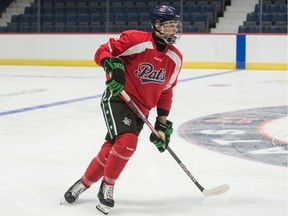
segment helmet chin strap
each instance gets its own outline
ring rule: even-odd
[[[158,32],[154,31],[153,30],[152,35],[153,39],[157,48],[157,50],[161,52],[165,50],[167,46],[166,42],[161,38]]]
[[[174,44],[178,41],[181,36],[179,37],[177,37],[177,36],[173,34],[174,35],[165,35],[164,31],[164,27],[163,24],[160,24],[160,26],[156,27],[156,25],[151,25],[154,31],[161,35],[163,37],[158,37],[161,38],[161,43],[164,44]]]
[[[153,30],[163,36],[165,36],[164,33],[158,30],[157,30],[155,26],[153,26]],[[160,43],[164,44],[168,44],[168,43],[162,36],[161,40],[157,41]],[[163,29],[163,26],[162,27]]]

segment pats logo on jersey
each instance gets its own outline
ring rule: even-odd
[[[157,83],[161,84],[165,82],[165,72],[163,68],[162,68],[159,70],[155,70],[152,64],[148,63],[143,63],[139,65],[137,70],[134,73],[136,76],[137,77],[141,80],[142,84],[149,83]]]

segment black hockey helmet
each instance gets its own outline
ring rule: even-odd
[[[162,23],[166,21],[175,20],[177,20],[181,17],[176,13],[176,9],[174,7],[170,6],[167,6],[164,5],[160,6],[156,6],[151,12],[150,19],[149,21],[152,26],[158,19],[161,23]]]
[[[163,6],[156,6],[151,12],[149,22],[153,30],[157,32],[162,35],[163,40],[168,44],[175,44],[180,38],[182,34],[182,24],[180,20],[180,16],[177,13],[174,7],[162,5]]]

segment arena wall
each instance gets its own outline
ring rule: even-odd
[[[184,34],[176,46],[182,53],[184,59],[183,68],[216,69],[238,69],[273,70],[287,70],[287,34],[283,35],[257,34],[246,35],[236,34]],[[119,37],[119,34],[6,34],[4,33],[0,35],[0,65],[28,65],[63,66],[96,66],[93,60],[95,52],[100,45],[105,42],[111,37]]]

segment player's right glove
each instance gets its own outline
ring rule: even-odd
[[[124,61],[120,58],[116,57],[112,57],[110,58],[105,60],[103,66],[105,71],[108,75],[110,78],[110,79],[106,81],[106,85],[110,90],[112,92],[113,96],[117,96],[124,88],[126,81],[125,74],[125,70],[123,62]]]
[[[152,142],[158,149],[161,153],[165,151],[167,148],[170,141],[170,137],[173,132],[173,127],[172,129],[173,123],[167,119],[166,124],[165,124],[160,121],[159,118],[156,118],[155,127],[162,139],[157,137],[154,133],[151,133],[150,138],[150,142]]]

